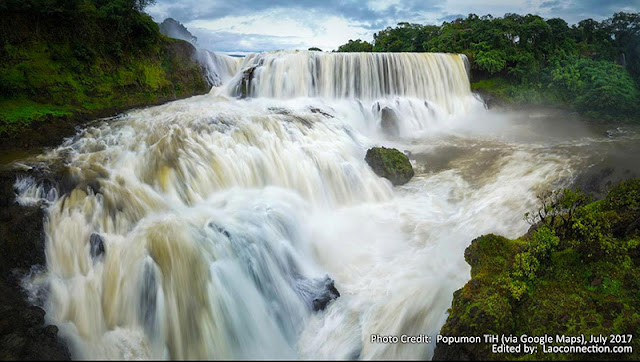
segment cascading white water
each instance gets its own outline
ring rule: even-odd
[[[241,63],[241,59],[223,54],[219,54],[203,49],[198,49],[198,61],[205,66],[207,80],[211,86],[217,87],[227,83],[237,72]]]
[[[36,160],[47,163],[63,162],[74,187],[69,193],[55,193],[36,180],[20,180],[21,202],[31,202],[41,196],[49,203],[46,227],[47,271],[27,280],[31,292],[47,289],[46,315],[60,327],[76,358],[363,358],[430,358],[434,345],[370,344],[370,335],[438,334],[454,292],[469,278],[462,251],[474,237],[491,231],[514,237],[527,230],[521,215],[533,206],[537,190],[548,185],[566,182],[583,160],[585,152],[574,152],[563,142],[523,141],[500,131],[519,129],[504,118],[492,116],[471,96],[463,60],[459,55],[403,54],[348,55],[301,52],[249,56],[235,80],[240,82],[249,64],[259,64],[251,83],[253,99],[235,100],[218,92],[128,113],[121,118],[87,130]],[[363,160],[368,147],[380,144],[410,151],[417,174],[409,184],[397,188],[375,175]],[[325,274],[334,279],[341,296],[320,312],[313,312],[312,299],[325,291]],[[381,127],[383,109],[394,111],[398,133],[390,136]],[[477,129],[480,116],[484,121],[482,130]]]
[[[241,73],[231,82],[229,88],[232,95],[240,95],[244,93],[249,96],[286,99],[296,97],[351,98],[366,101],[390,97],[410,97],[433,102],[449,113],[465,113],[469,107],[471,95],[465,55],[437,53],[332,53],[301,51],[290,52],[281,51],[277,52],[253,54],[246,57],[240,67],[246,71]]]

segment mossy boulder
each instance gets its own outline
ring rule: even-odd
[[[377,175],[390,180],[393,185],[401,185],[407,183],[415,174],[408,157],[404,154],[396,149],[381,147],[375,147],[368,150],[366,155],[365,160]]]

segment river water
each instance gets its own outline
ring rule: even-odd
[[[543,190],[608,178],[629,176],[635,171],[628,155],[637,155],[637,131],[626,127],[606,137],[605,129],[589,126],[567,113],[544,111],[501,112],[488,109],[470,92],[464,56],[439,54],[339,54],[299,52],[277,52],[246,57],[235,78],[205,95],[134,111],[87,128],[57,148],[21,162],[24,166],[63,168],[73,182],[71,190],[54,189],[33,178],[18,180],[22,203],[47,202],[47,267],[25,278],[24,286],[46,309],[49,320],[59,326],[75,358],[259,359],[424,359],[432,356],[434,344],[371,344],[371,335],[436,335],[445,320],[453,295],[470,277],[463,251],[475,236],[494,232],[514,239],[529,229],[522,215],[535,207],[535,196]],[[396,187],[376,176],[363,159],[368,148],[381,145],[407,152],[417,173],[408,184]],[[342,295],[322,311],[314,312],[310,300],[323,289],[321,281],[328,275]],[[396,115],[395,133],[390,134],[382,126],[385,111]],[[103,242],[104,254],[92,256],[91,239]]]

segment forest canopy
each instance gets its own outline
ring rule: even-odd
[[[208,87],[199,64],[192,59],[196,49],[186,42],[169,38],[161,33],[158,25],[143,11],[153,0],[1,0],[0,5],[0,74],[0,136],[29,134],[21,131],[36,125],[86,117],[93,117],[140,105],[151,104],[185,95],[192,95],[206,91]]]
[[[97,55],[119,57],[126,53],[144,50],[158,43],[160,34],[157,25],[150,16],[143,12],[144,8],[154,3],[156,0],[6,0],[0,3],[0,13],[6,21],[0,34],[0,42],[4,45],[43,40],[58,43],[72,40],[81,56],[91,58]]]

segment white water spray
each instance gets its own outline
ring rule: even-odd
[[[239,58],[228,56],[229,55],[215,53],[204,49],[198,49],[198,61],[205,66],[207,80],[211,86],[218,87],[228,82],[237,73],[242,60]]]

